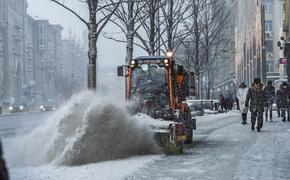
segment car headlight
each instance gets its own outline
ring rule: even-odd
[[[42,105],[41,104],[40,109],[43,109],[45,107]]]
[[[9,110],[13,110],[13,107],[11,106],[10,105]]]
[[[25,108],[22,106],[20,106],[20,110],[23,110]]]

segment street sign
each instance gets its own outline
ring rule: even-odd
[[[285,64],[283,65],[287,64],[287,59],[284,57],[279,59],[279,64]]]

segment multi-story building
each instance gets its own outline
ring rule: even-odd
[[[62,44],[61,49],[62,53],[61,64],[61,78],[60,80],[64,83],[61,83],[62,87],[61,88],[61,92],[65,92],[63,93],[68,96],[68,97],[72,95],[73,92],[79,91],[85,88],[87,83],[87,66],[88,62],[86,53],[85,52],[75,40],[71,39],[64,39],[66,40],[62,40]]]
[[[263,0],[263,4],[264,8],[265,16],[264,28],[265,32],[265,39],[266,61],[266,66],[267,80],[273,80],[281,78],[284,78],[286,75],[286,65],[282,64],[279,63],[279,59],[284,56],[283,55],[283,51],[278,46],[277,48],[277,43],[281,38],[285,36],[283,32],[283,26],[285,18],[284,13],[285,13],[284,8],[285,0]]]
[[[34,37],[33,28],[34,19],[31,17],[27,15],[25,21],[25,30],[24,28],[25,34],[25,38],[24,57],[24,62],[23,66],[24,70],[24,86],[23,92],[25,96],[24,97],[24,101],[25,101],[32,105],[35,103],[35,88],[34,63],[34,51],[33,53],[34,46],[33,42]]]
[[[68,40],[69,43],[64,43],[64,49],[62,45],[61,33],[63,28],[59,25],[52,25],[46,20],[36,20],[27,15],[27,0],[0,0],[0,104],[10,104],[18,102],[26,102],[28,106],[49,101],[57,101],[64,98],[63,96],[68,94],[61,88],[65,83],[66,87],[68,83],[63,77],[70,77],[70,82],[75,84],[74,89],[70,89],[71,94],[77,91],[86,84],[86,61],[87,57],[83,50],[72,40]]]
[[[264,80],[263,74],[262,50],[262,16],[261,1],[256,1],[248,0],[245,2],[238,1],[239,7],[238,11],[236,31],[236,37],[235,43],[236,41],[237,54],[235,58],[236,66],[236,71],[237,77],[238,82],[244,81],[248,84],[251,84],[254,78],[258,77]]]
[[[4,96],[4,41],[5,35],[4,30],[5,32],[4,15],[4,1],[0,0],[0,106],[3,102]]]
[[[34,41],[34,46],[35,70],[34,74],[36,79],[35,80],[35,84],[36,102],[51,101],[55,100],[54,98],[56,93],[56,89],[57,75],[58,74],[61,56],[61,35],[62,27],[59,25],[52,25],[46,20],[35,20],[33,25]]]
[[[231,12],[228,28],[227,29],[228,35],[232,40],[228,45],[227,51],[225,54],[224,58],[220,59],[220,67],[216,75],[214,90],[216,96],[219,94],[224,94],[233,98],[235,97],[236,90],[239,83],[243,81],[250,85],[255,77],[260,77],[264,82],[265,80],[263,73],[265,70],[264,64],[262,56],[263,48],[263,33],[262,24],[263,12],[262,7],[261,0],[254,1],[250,0],[245,0],[241,1],[237,0],[227,0],[227,5]]]
[[[226,49],[223,56],[217,59],[218,64],[216,69],[215,71],[214,80],[214,91],[213,95],[216,99],[219,95],[219,94],[223,94],[227,96],[233,96],[236,92],[235,93],[236,87],[236,76],[237,78],[235,71],[235,55],[236,51],[235,44],[235,28],[237,25],[237,16],[236,12],[238,11],[238,1],[233,1],[225,0],[226,4],[227,10],[230,14],[227,18],[228,22],[224,28],[227,29],[222,33],[225,33],[227,38],[228,38],[225,42],[224,46],[227,47],[224,49]]]
[[[24,33],[24,26],[26,15],[27,4],[26,0],[11,0],[7,1],[3,0],[0,0],[0,6],[1,10],[0,14],[1,30],[1,35],[2,47],[1,56],[3,59],[2,63],[3,75],[0,79],[2,79],[2,99],[3,103],[11,103],[23,100],[24,96],[23,92],[24,84],[24,70],[23,66],[24,62],[24,46],[25,42]]]

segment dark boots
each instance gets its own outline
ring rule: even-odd
[[[242,123],[243,125],[247,124],[247,113],[242,113]]]
[[[263,114],[264,113],[260,112],[255,111],[257,112],[252,112],[251,115],[251,124],[252,122],[251,130],[254,131],[255,129],[255,125],[257,120],[257,131],[260,132],[263,125]]]

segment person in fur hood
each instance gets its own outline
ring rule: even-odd
[[[265,93],[263,90],[263,85],[261,82],[260,78],[255,78],[251,88],[249,90],[247,94],[245,106],[248,107],[249,107],[250,104],[251,120],[252,125],[251,128],[253,130],[255,130],[256,119],[257,121],[257,131],[261,131],[261,129],[263,125],[263,114],[266,101],[266,98]]]

